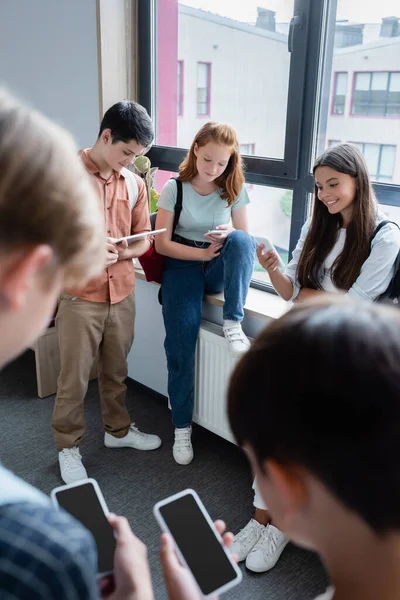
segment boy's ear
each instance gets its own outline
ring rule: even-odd
[[[268,474],[268,478],[273,486],[279,500],[280,508],[280,525],[284,531],[291,531],[293,522],[296,518],[299,512],[306,502],[308,494],[305,482],[304,472],[298,467],[282,464],[273,460],[268,460],[265,465]]]
[[[51,247],[43,244],[32,249],[24,249],[24,251],[11,255],[7,261],[1,275],[1,287],[3,299],[9,309],[13,311],[18,311],[29,300],[28,295],[29,290],[35,283],[39,274],[38,271],[52,259],[53,253]]]
[[[105,129],[104,129],[101,135],[102,139],[105,144],[109,144],[112,143],[112,134],[111,129],[107,128]]]

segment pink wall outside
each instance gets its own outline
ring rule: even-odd
[[[177,74],[178,52],[178,0],[158,0],[157,5],[157,65],[156,69],[157,77],[156,85],[157,104],[156,108],[157,122],[157,145],[162,145],[175,147],[177,143]],[[158,172],[156,178],[156,189],[160,192],[164,184],[173,174],[166,172]]]

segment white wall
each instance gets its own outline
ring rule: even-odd
[[[0,0],[0,85],[5,86],[33,106],[68,129],[75,137],[80,146],[89,146],[97,136],[99,121],[99,97],[96,0]]]

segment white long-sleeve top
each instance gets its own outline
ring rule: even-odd
[[[394,273],[394,263],[400,249],[400,230],[395,224],[389,223],[380,229],[371,244],[371,252],[361,268],[359,276],[348,291],[349,295],[357,296],[368,301],[374,301],[387,290]],[[346,229],[341,229],[335,244],[325,260],[321,274],[321,286],[324,291],[338,291],[331,278],[331,269],[335,260],[343,250],[346,238]],[[297,280],[297,266],[312,220],[308,219],[301,230],[301,236],[293,253],[293,257],[285,269],[284,273],[291,281],[293,285],[293,294],[291,300],[295,299],[301,290]],[[376,226],[382,221],[388,219],[383,213],[377,212]]]

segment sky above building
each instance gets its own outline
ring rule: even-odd
[[[184,0],[180,0],[180,3],[195,8],[201,9],[244,22],[255,23],[257,16],[257,7],[267,8],[276,12],[276,20],[279,22],[286,22],[290,20],[293,12],[294,0]],[[337,19],[347,19],[354,22],[371,23],[379,23],[383,17],[392,16],[396,16],[400,17],[400,0],[362,0],[338,0],[338,6]]]

